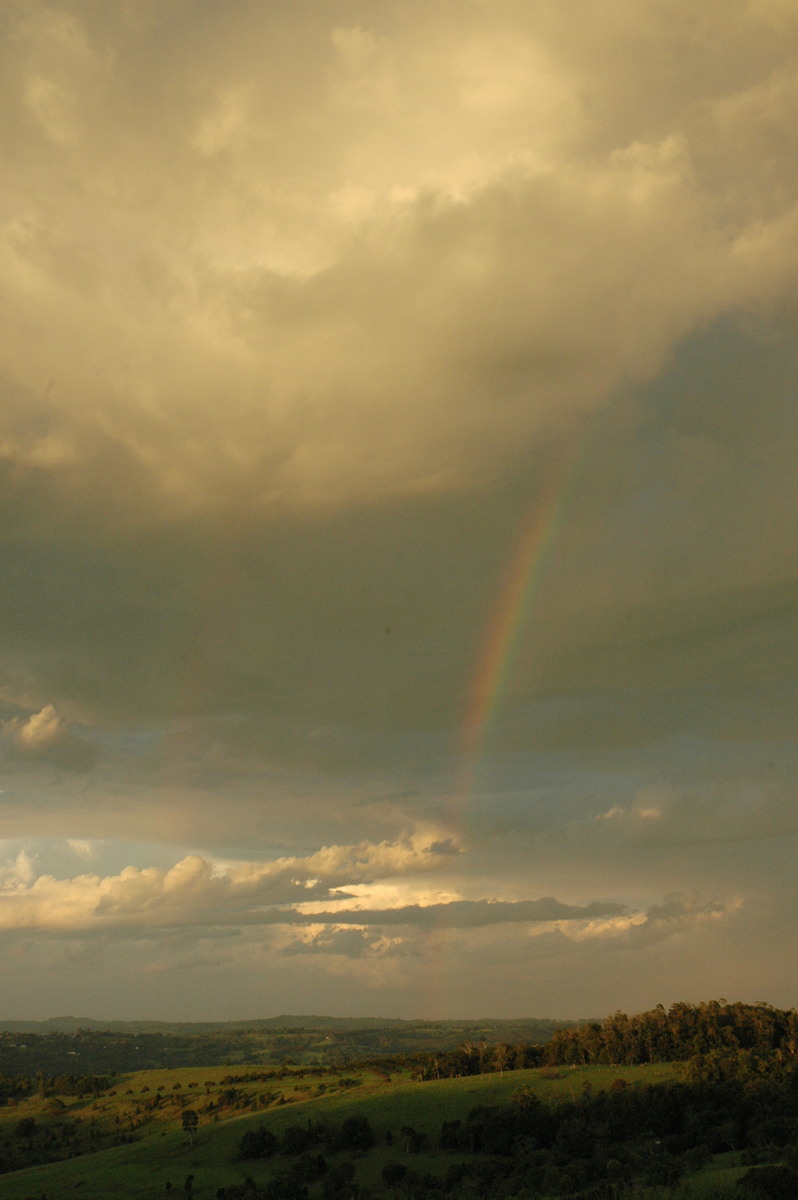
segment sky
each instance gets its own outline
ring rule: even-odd
[[[0,1018],[240,1020],[288,1013],[421,1018],[588,1017],[714,997],[792,1007],[797,997],[796,631],[798,627],[798,9],[790,0],[114,0],[5,0],[0,11],[0,504]]]

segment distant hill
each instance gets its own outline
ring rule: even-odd
[[[423,1021],[408,1021],[396,1018],[350,1018],[309,1015],[281,1015],[276,1017],[212,1022],[173,1022],[154,1020],[103,1020],[90,1017],[55,1017],[40,1021],[20,1020],[0,1020],[0,1032],[44,1034],[50,1032],[74,1033],[79,1030],[124,1033],[146,1033],[199,1034],[236,1031],[264,1031],[305,1029],[309,1030],[332,1029],[347,1030],[408,1027],[429,1024]]]
[[[511,1031],[516,1030],[534,1040],[533,1034],[546,1041],[555,1030],[583,1023],[549,1018],[515,1018],[501,1019],[487,1018],[467,1020],[450,1019],[438,1021],[375,1017],[343,1017],[283,1014],[275,1017],[211,1022],[173,1022],[154,1020],[103,1020],[90,1017],[55,1017],[40,1021],[20,1020],[0,1020],[0,1032],[42,1034],[53,1032],[74,1033],[80,1030],[126,1034],[151,1033],[194,1035],[242,1031],[269,1032],[280,1030],[333,1030],[345,1032],[387,1029],[413,1031],[425,1029],[446,1030],[467,1030],[473,1033],[504,1031],[509,1038]]]
[[[32,1077],[39,1070],[50,1076],[66,1073],[94,1074],[198,1065],[300,1063],[332,1066],[381,1057],[455,1049],[461,1042],[525,1044],[548,1042],[558,1031],[573,1026],[573,1022],[539,1019],[425,1022],[386,1018],[348,1018],[310,1015],[284,1015],[247,1021],[219,1022],[104,1021],[85,1017],[52,1018],[46,1021],[0,1021],[0,1074]]]

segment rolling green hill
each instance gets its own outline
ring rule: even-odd
[[[731,1196],[794,1200],[798,1193],[798,1013],[723,1001],[655,1009],[631,1018],[618,1011],[600,1023],[573,1026],[542,1045],[488,1043],[486,1021],[452,1049],[434,1038],[439,1025],[419,1025],[415,1052],[344,1059],[335,1031],[326,1028],[262,1033],[243,1030],[192,1036],[92,1031],[38,1035],[0,1033],[0,1052],[21,1055],[31,1069],[15,1077],[0,1072],[0,1197],[4,1200],[354,1200],[678,1200],[731,1200]],[[92,1057],[132,1051],[134,1063],[155,1059],[148,1070],[88,1069]],[[284,1047],[298,1037],[299,1056],[267,1059],[267,1045]],[[339,1034],[381,1043],[390,1033],[382,1027]],[[43,1066],[50,1051],[70,1065],[61,1075],[48,1074]],[[446,1022],[447,1038],[464,1027]]]
[[[326,1155],[330,1163],[354,1160],[358,1185],[369,1192],[383,1189],[382,1170],[389,1162],[407,1163],[415,1173],[440,1172],[442,1163],[437,1141],[442,1122],[463,1120],[476,1105],[505,1105],[524,1086],[547,1102],[581,1096],[586,1084],[601,1090],[620,1078],[628,1083],[672,1080],[674,1071],[665,1064],[630,1067],[584,1067],[555,1071],[545,1069],[418,1083],[402,1075],[389,1080],[374,1073],[358,1073],[357,1084],[323,1081],[324,1094],[305,1076],[288,1076],[279,1083],[282,1100],[275,1103],[275,1081],[247,1082],[245,1074],[216,1068],[137,1073],[117,1081],[109,1093],[65,1102],[65,1109],[53,1116],[51,1100],[37,1096],[0,1113],[0,1133],[28,1118],[45,1127],[65,1118],[93,1124],[98,1141],[104,1129],[129,1131],[137,1140],[64,1161],[0,1176],[2,1200],[63,1200],[70,1197],[91,1200],[161,1200],[171,1192],[183,1198],[186,1178],[193,1176],[193,1200],[214,1200],[217,1190],[253,1177],[259,1185],[287,1168],[288,1162],[281,1154],[267,1160],[242,1160],[239,1156],[240,1139],[249,1130],[267,1127],[279,1139],[290,1126],[321,1122],[336,1126],[353,1116],[365,1117],[374,1131],[377,1144],[366,1153]],[[181,1128],[186,1096],[200,1115],[195,1141]],[[411,1128],[427,1140],[422,1149],[408,1155],[401,1130]],[[231,1090],[245,1094],[246,1107],[237,1108]],[[446,1156],[446,1167],[469,1156]],[[144,1108],[159,1097],[157,1108]]]

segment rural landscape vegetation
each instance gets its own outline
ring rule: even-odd
[[[303,1017],[202,1027],[151,1022],[9,1022],[0,1031],[0,1194],[6,1200],[171,1200],[535,1200],[556,1196],[582,1200],[784,1198],[798,1195],[798,1011],[718,1000],[576,1023],[549,1021],[420,1022]]]

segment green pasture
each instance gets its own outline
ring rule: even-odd
[[[321,1121],[337,1126],[352,1114],[366,1117],[377,1135],[377,1145],[365,1155],[340,1154],[356,1162],[359,1182],[368,1189],[380,1188],[382,1167],[389,1161],[405,1161],[414,1171],[442,1173],[458,1156],[441,1156],[436,1146],[442,1122],[465,1118],[473,1106],[507,1104],[518,1089],[527,1086],[547,1102],[579,1097],[587,1086],[597,1091],[622,1078],[627,1084],[665,1082],[676,1075],[665,1063],[645,1066],[539,1069],[418,1083],[399,1073],[391,1079],[353,1068],[341,1074],[362,1080],[356,1088],[313,1094],[319,1082],[332,1090],[338,1083],[336,1076],[291,1078],[238,1084],[234,1077],[245,1072],[227,1067],[144,1072],[116,1078],[111,1094],[80,1100],[65,1099],[65,1115],[123,1124],[138,1103],[160,1094],[162,1107],[136,1131],[138,1141],[65,1161],[0,1176],[0,1194],[4,1200],[109,1200],[165,1200],[167,1181],[181,1198],[187,1175],[193,1175],[193,1200],[215,1200],[217,1189],[251,1176],[259,1182],[286,1169],[292,1160],[278,1155],[269,1160],[239,1160],[238,1147],[244,1131],[265,1124],[278,1138],[287,1127]],[[200,1105],[231,1085],[255,1093],[282,1092],[285,1103],[255,1111],[203,1115]],[[10,1109],[0,1110],[0,1121],[16,1121],[27,1115],[45,1123],[48,1100],[35,1097]],[[190,1096],[189,1105],[201,1114],[194,1144],[182,1130],[181,1109],[173,1099],[177,1083],[179,1096]],[[427,1135],[428,1147],[407,1157],[401,1133],[405,1126]],[[232,1085],[221,1082],[232,1075]]]

